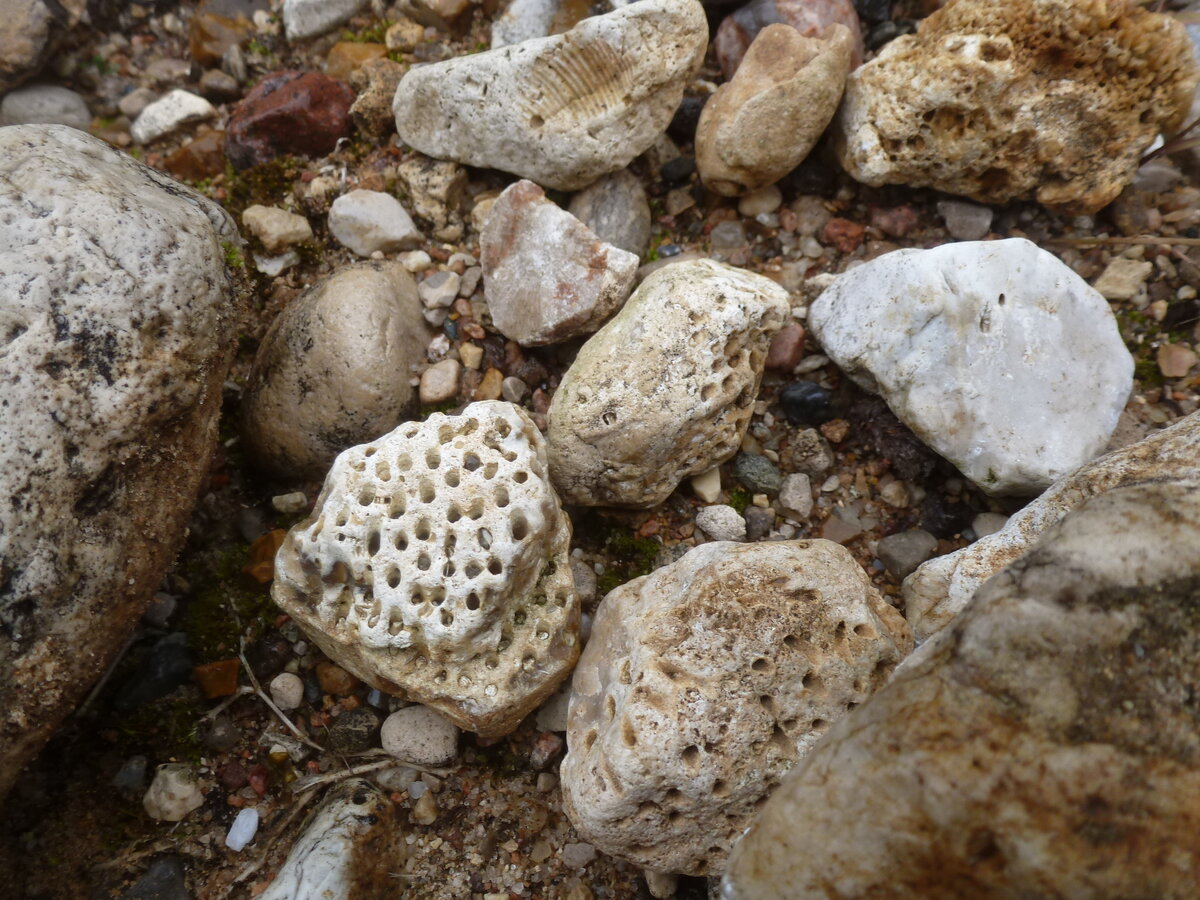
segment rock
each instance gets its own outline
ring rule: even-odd
[[[605,0],[586,6],[558,0],[512,0],[492,22],[491,45],[492,49],[567,31],[584,17],[625,5],[625,0]]]
[[[428,156],[510,172],[552,188],[570,191],[584,187],[600,176],[624,167],[649,147],[668,124],[686,86],[702,62],[707,42],[707,27],[702,7],[696,0],[644,0],[611,13],[586,19],[564,35],[529,40],[517,45],[412,68],[401,81],[393,105],[399,139]]]
[[[851,33],[851,65],[857,68],[863,61],[863,44],[859,19],[850,0],[752,0],[722,20],[713,41],[714,52],[727,82],[734,77],[753,42],[765,30],[775,24],[782,23],[805,37],[813,38],[828,34],[832,25],[839,24]]]
[[[768,507],[764,508],[752,505],[746,508],[744,515],[745,523],[745,541],[753,542],[766,539],[774,526],[776,517],[775,511]]]
[[[142,755],[135,755],[126,760],[110,782],[111,785],[123,794],[142,795],[145,790],[145,779],[147,764],[147,758]]]
[[[903,583],[907,617],[917,637],[923,640],[943,628],[961,612],[980,587],[996,573],[1025,554],[1041,535],[1087,499],[1118,487],[1156,481],[1176,481],[1200,478],[1200,414],[1194,413],[1170,427],[1106,455],[1062,478],[1042,495],[1009,518],[1004,527],[965,548],[926,563]]]
[[[905,578],[936,553],[938,541],[932,534],[921,529],[914,529],[883,537],[878,543],[876,554],[889,573],[900,579]]]
[[[383,749],[394,757],[419,766],[436,767],[451,765],[457,755],[459,728],[432,709],[419,705],[413,705],[397,711],[388,717],[384,723],[381,735]]]
[[[466,194],[468,180],[465,168],[456,163],[416,157],[400,163],[396,168],[398,179],[404,187],[415,215],[428,223],[441,239],[457,240],[462,237],[463,224],[460,207]]]
[[[165,764],[158,767],[153,781],[143,800],[143,806],[147,814],[160,821],[178,822],[183,820],[190,812],[203,805],[204,799],[191,766],[184,764]]]
[[[541,188],[524,179],[508,187],[494,204],[480,238],[484,290],[495,327],[502,335],[526,347],[555,343],[594,332],[621,307],[631,292],[639,261],[638,256],[601,241],[588,227],[545,197]]]
[[[285,671],[276,676],[270,683],[269,688],[273,702],[283,710],[290,710],[298,708],[303,701],[304,693],[303,681],[296,675]]]
[[[450,32],[462,16],[472,5],[470,0],[400,0],[399,7],[404,14],[424,25],[446,32]]]
[[[224,150],[224,131],[203,131],[194,139],[185,144],[168,156],[163,164],[167,171],[177,178],[189,181],[199,181],[224,172],[226,161]]]
[[[160,96],[156,92],[148,88],[143,87],[132,90],[118,101],[118,111],[123,115],[132,120],[136,118],[142,110]]]
[[[732,507],[723,504],[706,506],[697,511],[694,524],[712,541],[729,541],[738,542],[745,541],[747,531],[745,519]]]
[[[784,478],[779,492],[778,504],[784,514],[798,521],[806,520],[811,513],[814,505],[811,483],[808,475],[800,473],[794,473]]]
[[[423,321],[414,281],[398,262],[370,262],[344,267],[291,302],[273,322],[260,345],[242,400],[242,432],[247,451],[258,465],[284,478],[319,478],[339,451],[395,427],[411,413],[416,398],[409,384],[410,368],[421,360],[431,335]]]
[[[250,18],[256,6],[262,10],[266,4],[243,4],[235,2],[228,3],[218,0],[214,2],[200,2],[189,24],[188,37],[189,54],[194,61],[204,66],[218,65],[225,55],[253,35],[256,29]]]
[[[210,118],[216,115],[216,110],[205,98],[181,89],[176,89],[146,106],[138,116],[129,131],[134,141],[141,144],[147,144],[174,131],[183,125]]]
[[[912,645],[902,618],[880,597],[849,552],[836,545],[817,540],[747,544],[714,543],[697,547],[675,563],[612,590],[598,608],[591,635],[573,679],[568,732],[569,751],[561,766],[564,808],[580,836],[609,854],[658,872],[704,875],[721,872],[728,850],[785,771],[808,752],[830,726],[882,684]]]
[[[828,441],[815,429],[808,428],[797,432],[791,436],[785,450],[781,452],[781,461],[784,461],[785,469],[814,477],[823,476],[834,464],[834,454]]]
[[[821,425],[834,418],[831,394],[829,390],[814,382],[800,381],[786,386],[780,391],[779,398],[780,408],[788,422],[794,425]]]
[[[359,687],[360,681],[342,667],[330,662],[321,662],[316,665],[316,674],[320,688],[323,693],[335,696],[349,696]]]
[[[990,231],[994,213],[990,207],[954,200],[945,200],[937,202],[937,211],[942,217],[950,236],[959,241],[975,241],[983,239]]]
[[[398,51],[404,53],[412,53],[424,40],[425,27],[407,17],[400,17],[390,25],[385,34],[385,43],[389,51]]]
[[[234,168],[241,170],[268,162],[280,155],[322,156],[332,151],[340,138],[349,136],[351,129],[349,111],[356,98],[353,89],[320,73],[285,70],[268,74],[246,96],[233,112],[226,126],[226,153]]]
[[[971,527],[978,539],[986,537],[999,531],[1007,524],[1008,517],[1002,514],[994,513],[981,513],[972,520]]]
[[[259,823],[259,814],[255,808],[243,808],[235,818],[225,837],[225,846],[236,852],[241,852],[253,839],[257,831]]]
[[[1185,344],[1177,343],[1169,343],[1161,346],[1156,355],[1156,360],[1160,371],[1164,377],[1173,379],[1186,377],[1200,359],[1195,351]]]
[[[1107,300],[1116,301],[1128,301],[1134,299],[1142,289],[1147,279],[1153,270],[1153,264],[1145,260],[1136,260],[1119,257],[1111,261],[1094,284],[1095,289]]]
[[[851,65],[853,36],[844,26],[834,24],[824,38],[805,37],[789,25],[777,24],[766,27],[753,42],[741,67],[729,82],[718,88],[701,113],[696,135],[696,159],[702,181],[710,190],[732,197],[774,183],[799,165],[807,156],[836,112]]]
[[[592,568],[579,560],[572,557],[571,569],[573,579],[582,604],[586,606],[596,600],[598,588],[596,574]]]
[[[78,0],[51,3],[46,0],[10,0],[4,4],[5,26],[0,29],[0,94],[5,94],[37,73],[72,27],[80,22],[87,12],[87,4]]]
[[[578,219],[602,241],[640,257],[646,254],[651,234],[651,214],[645,191],[639,179],[626,168],[602,177],[572,197],[567,211]]]
[[[121,896],[121,900],[192,900],[192,893],[187,889],[184,866],[179,857],[174,855],[158,856],[149,866],[144,874]]]
[[[358,41],[341,41],[334,45],[327,54],[324,70],[329,77],[342,81],[349,81],[354,73],[365,63],[386,57],[387,48],[384,44]]]
[[[521,379],[514,376],[504,377],[501,386],[501,395],[504,400],[511,403],[518,404],[522,403],[529,394],[529,389],[527,384]]]
[[[544,439],[527,415],[509,403],[472,403],[458,417],[435,414],[338,455],[311,516],[293,528],[277,556],[273,598],[329,657],[373,687],[435,708],[458,726],[490,738],[505,735],[554,691],[570,670],[578,654],[579,604],[571,579],[568,550],[570,526],[547,479]]]
[[[577,842],[563,845],[560,856],[563,862],[568,868],[583,869],[596,859],[597,855],[596,848],[590,844]]]
[[[31,125],[0,128],[0,313],[4,382],[0,396],[0,526],[5,584],[0,611],[5,638],[0,649],[0,796],[75,703],[91,688],[124,644],[179,548],[217,436],[217,419],[232,346],[231,324],[240,301],[225,263],[225,249],[239,241],[234,223],[220,207],[86,134],[64,126]]]
[[[270,253],[279,253],[291,245],[311,240],[314,234],[306,217],[275,207],[253,205],[246,208],[242,215],[243,224],[253,233]]]
[[[782,202],[782,193],[776,185],[770,184],[743,195],[738,202],[738,211],[740,215],[749,218],[756,218],[763,215],[770,215],[778,210]]]
[[[1195,584],[1200,571],[1200,482],[1125,487],[1089,501],[1047,533],[1030,554],[990,581],[956,623],[900,668],[889,685],[834,727],[776,791],[731,858],[722,893],[725,898],[868,897],[933,900],[968,897],[1187,897],[1200,871],[1200,847],[1176,837],[1190,832],[1200,801],[1196,764],[1200,749],[1192,691],[1200,664]]]
[[[791,321],[784,325],[771,341],[765,365],[767,369],[782,371],[790,371],[798,365],[803,357],[805,332],[804,327],[797,322]]]
[[[282,9],[282,17],[287,38],[292,41],[301,40],[325,33],[342,24],[361,11],[367,4],[367,0],[283,0]]]
[[[375,741],[375,736],[380,728],[379,716],[368,707],[359,707],[342,713],[329,726],[325,739],[329,749],[337,752],[352,753],[362,752],[371,748]]]
[[[1053,0],[998,6],[989,0],[959,0],[924,19],[917,34],[898,37],[850,76],[834,135],[843,167],[856,179],[870,185],[901,184],[939,189],[991,204],[1027,198],[1075,212],[1093,213],[1110,203],[1132,179],[1144,151],[1161,131],[1169,132],[1183,122],[1198,75],[1182,24],[1124,1],[1101,8],[1085,0]],[[1124,48],[1115,58],[1112,47]]]
[[[750,421],[770,340],[790,312],[785,290],[766,278],[709,260],[692,260],[661,268],[645,279],[615,318],[582,347],[554,396],[548,415],[551,471],[560,493],[569,504],[650,507],[664,500],[684,478],[707,471],[736,453]]]
[[[387,193],[357,189],[337,198],[329,209],[328,228],[335,239],[361,257],[370,257],[374,252],[392,253],[417,246],[423,238],[399,200]]]
[[[778,494],[782,483],[782,478],[776,466],[763,455],[739,452],[734,458],[732,466],[732,473],[751,493]]]
[[[233,722],[226,715],[218,715],[208,726],[200,730],[200,737],[202,745],[206,748],[219,753],[227,752],[237,745],[242,738],[241,732]]]
[[[151,646],[135,672],[116,694],[113,705],[117,710],[123,712],[136,709],[170,694],[188,681],[194,665],[187,634],[182,632],[175,632],[162,637]]]
[[[535,719],[535,726],[542,731],[563,732],[567,731],[567,721],[570,693],[570,686],[569,681],[538,709]]]
[[[0,125],[41,124],[59,124],[86,131],[91,124],[91,115],[83,98],[77,93],[66,88],[49,85],[33,85],[7,93],[0,102]]]
[[[394,131],[395,124],[391,109],[391,105],[397,86],[405,71],[405,66],[390,59],[371,59],[358,68],[350,77],[350,83],[359,94],[348,111],[358,131],[378,139],[385,138]]]
[[[236,99],[241,96],[241,87],[236,79],[222,71],[217,69],[213,69],[205,72],[201,77],[199,85],[202,93],[205,97],[221,102]]]
[[[421,376],[419,391],[421,405],[437,405],[454,399],[457,395],[460,375],[462,367],[457,359],[445,359],[429,367]]]
[[[448,308],[458,296],[460,281],[460,277],[454,271],[444,270],[433,273],[418,284],[418,292],[423,305],[427,309],[441,309]]]
[[[711,469],[691,478],[690,482],[693,493],[703,502],[707,504],[715,503],[719,498],[721,490],[721,479],[719,466],[715,466]]]
[[[842,275],[811,304],[808,322],[825,351],[859,386],[884,398],[898,419],[989,494],[1033,494],[1095,456],[1105,447],[1132,388],[1132,363],[1108,304],[1065,264],[1024,239],[950,244],[930,250],[901,250],[885,254]],[[1087,385],[1087,390],[1064,390],[1065,385]]]

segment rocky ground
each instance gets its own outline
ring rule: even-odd
[[[550,708],[528,717],[513,734],[491,742],[464,732],[457,755],[445,765],[397,768],[381,750],[375,728],[399,705],[332,664],[270,600],[274,553],[287,530],[311,511],[323,478],[267,477],[251,465],[238,424],[255,354],[273,318],[309,286],[362,257],[332,235],[331,202],[352,190],[395,191],[424,233],[407,249],[387,252],[422,279],[429,331],[422,368],[457,359],[449,389],[413,372],[421,419],[483,398],[517,401],[544,431],[549,403],[582,341],[524,348],[498,334],[477,293],[460,285],[479,281],[480,218],[513,177],[493,170],[469,168],[465,189],[447,204],[433,180],[403,179],[404,166],[420,158],[385,125],[391,111],[362,109],[332,153],[286,155],[236,170],[215,137],[258,78],[280,70],[324,72],[367,90],[357,64],[372,57],[405,65],[475,53],[489,45],[494,8],[472,5],[446,26],[415,24],[394,8],[361,13],[323,36],[289,41],[265,3],[231,0],[227,3],[129,4],[106,28],[78,29],[49,64],[44,79],[82,97],[90,131],[220,203],[240,223],[253,205],[302,213],[312,232],[270,248],[246,226],[246,250],[227,250],[253,287],[253,304],[237,324],[237,353],[224,387],[220,445],[188,525],[186,545],[117,662],[16,783],[0,824],[0,869],[8,896],[34,898],[247,898],[264,892],[310,813],[330,787],[356,774],[374,778],[391,802],[394,852],[360,896],[431,898],[628,898],[649,896],[640,869],[597,852],[567,821],[558,780],[565,715]],[[671,258],[710,257],[764,275],[787,290],[797,326],[829,275],[900,248],[930,248],[963,239],[1024,237],[1056,256],[1108,298],[1135,364],[1134,390],[1108,447],[1121,447],[1200,409],[1200,176],[1189,151],[1152,153],[1117,200],[1094,215],[1062,216],[1034,202],[974,205],[930,189],[863,186],[843,171],[826,142],[777,184],[734,199],[704,189],[695,170],[693,139],[698,104],[723,78],[712,49],[668,133],[628,166],[650,201],[650,235],[639,278]],[[608,591],[675,560],[710,536],[755,541],[824,536],[846,547],[887,600],[904,613],[899,584],[917,565],[993,531],[1025,501],[987,496],[914,436],[879,399],[856,387],[801,328],[791,327],[773,349],[741,451],[714,476],[688,481],[647,511],[570,507],[572,568],[588,619]],[[178,824],[155,821],[142,804],[156,765],[183,762],[202,778],[202,804]],[[213,111],[147,141],[131,133],[142,103],[178,87],[208,97]],[[867,56],[925,12],[919,3],[895,3],[890,18],[866,22]],[[304,696],[285,716],[263,702],[282,671],[300,676]],[[226,846],[226,834],[240,811],[258,810],[257,836],[240,851]],[[698,513],[715,502],[733,508],[734,518],[698,528]],[[675,897],[707,897],[706,878],[681,878]],[[1095,386],[1082,377],[1058,388],[1068,397],[1086,398]],[[231,38],[213,14],[248,16]],[[459,284],[444,300],[430,300],[447,279]]]

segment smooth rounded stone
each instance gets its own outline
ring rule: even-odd
[[[574,675],[568,725],[568,754],[561,767],[564,808],[581,837],[609,854],[660,873],[717,874],[723,869],[727,852],[781,776],[816,744],[828,727],[884,683],[913,643],[901,616],[882,599],[848,551],[827,541],[814,540],[748,544],[715,543],[698,546],[674,563],[612,590],[598,608],[591,636]]]
[[[375,742],[375,737],[380,728],[380,718],[374,711],[366,707],[359,707],[342,713],[333,720],[324,736],[325,742],[330,750],[348,753],[361,752],[370,749]]]
[[[925,18],[916,34],[898,37],[849,77],[835,133],[838,156],[849,174],[868,185],[899,184],[935,188],[991,204],[1026,198],[1079,213],[1095,212],[1112,201],[1133,178],[1143,153],[1161,131],[1169,133],[1183,123],[1199,73],[1182,23],[1125,0],[1102,5],[1086,0],[1045,0],[1001,5],[989,0],[959,0]]]
[[[339,451],[392,429],[412,412],[416,398],[409,382],[410,368],[422,360],[431,334],[424,322],[414,280],[398,262],[366,262],[345,267],[296,298],[275,319],[261,343],[242,400],[242,432],[247,451],[258,465],[284,478],[319,478]]]
[[[942,218],[951,237],[960,241],[975,241],[983,239],[990,231],[994,213],[990,207],[954,200],[944,200],[937,203],[937,211]]]
[[[702,63],[707,44],[707,25],[703,9],[696,0],[643,0],[609,14],[587,18],[563,35],[528,40],[516,45],[413,68],[401,79],[393,105],[400,140],[430,157],[509,172],[559,190],[577,190],[626,165],[652,145],[670,121],[686,86]]]
[[[755,218],[761,215],[768,215],[777,211],[782,202],[782,193],[776,185],[770,184],[742,196],[738,203],[738,211],[740,215],[751,218]]]
[[[420,402],[424,405],[435,405],[453,400],[457,395],[462,366],[457,359],[445,359],[429,367],[421,376],[419,388]]]
[[[172,855],[158,857],[151,862],[147,869],[127,891],[121,895],[120,900],[192,900],[192,895],[187,886],[185,869],[180,857]]]
[[[930,561],[919,568],[902,586],[908,620],[919,640],[923,640],[944,628],[963,610],[979,588],[998,571],[1026,554],[1041,535],[1087,499],[1122,486],[1149,482],[1194,480],[1200,477],[1200,413],[1193,413],[1170,427],[1102,457],[1059,480],[1043,494],[1008,519],[1004,527],[962,549]]]
[[[304,700],[304,687],[302,679],[293,673],[284,672],[276,676],[270,683],[269,688],[273,702],[283,710],[291,710],[299,707]]]
[[[394,757],[420,766],[439,767],[451,764],[457,755],[459,730],[454,724],[431,708],[414,704],[391,714],[384,722],[381,735],[383,749]]]
[[[140,144],[147,144],[176,130],[184,125],[214,117],[217,111],[207,99],[182,89],[175,89],[145,107],[131,126],[130,133],[134,141]]]
[[[190,513],[216,440],[222,388],[233,347],[231,328],[240,300],[225,264],[226,248],[240,243],[234,223],[219,206],[96,139],[63,125],[25,125],[0,128],[0,332],[4,372],[0,400],[0,517],[5,572],[0,617],[5,636],[0,656],[0,797],[72,706],[91,688],[124,644],[182,543]]]
[[[778,494],[782,483],[782,477],[777,467],[765,456],[749,453],[738,453],[734,458],[732,466],[732,474],[752,493]]]
[[[971,527],[975,534],[977,539],[986,537],[999,531],[1006,525],[1009,517],[998,513],[985,512],[978,515],[972,520]]]
[[[626,168],[602,177],[572,197],[568,211],[592,231],[600,240],[640,257],[646,254],[651,235],[651,213],[645,191],[639,179]]]
[[[543,190],[531,181],[521,180],[508,187],[494,203],[480,238],[484,291],[495,327],[504,336],[526,347],[557,343],[595,331],[624,303],[632,290],[639,261],[637,256],[600,240],[588,227],[545,197]]]
[[[186,764],[163,764],[158,767],[152,783],[143,799],[143,806],[147,814],[159,821],[180,822],[192,811],[203,805],[204,797],[192,767]]]
[[[253,839],[258,829],[259,823],[259,812],[253,808],[243,808],[235,818],[226,835],[224,843],[226,847],[236,852],[241,852]]]
[[[367,0],[282,0],[282,17],[287,38],[292,41],[301,40],[327,32],[344,23],[367,6]]]
[[[237,79],[218,69],[212,69],[204,72],[199,82],[199,86],[203,95],[218,102],[239,98],[242,90]]]
[[[991,580],[957,622],[911,657],[885,688],[840,722],[787,777],[733,853],[721,895],[728,900],[865,897],[935,900],[969,897],[1190,897],[1200,874],[1200,846],[1179,836],[1193,834],[1200,801],[1200,731],[1196,730],[1195,675],[1200,669],[1200,622],[1195,601],[1200,565],[1200,482],[1123,487],[1087,502],[1045,534],[1035,550]]]
[[[741,542],[746,540],[747,526],[741,514],[728,505],[718,504],[704,507],[697,511],[694,524],[712,541],[728,541]]]
[[[260,241],[269,253],[279,253],[294,244],[312,240],[313,234],[309,221],[303,216],[275,207],[253,205],[246,208],[242,215],[242,222]]]
[[[1200,360],[1200,356],[1186,344],[1175,343],[1161,345],[1155,357],[1160,371],[1164,377],[1172,379],[1185,377]]]
[[[66,88],[52,85],[32,85],[7,93],[0,102],[0,126],[27,124],[59,124],[86,131],[89,127],[92,118],[85,101],[79,94]]]
[[[779,507],[784,514],[798,521],[806,520],[812,511],[814,503],[811,482],[808,475],[801,473],[793,473],[783,479],[779,492],[778,503]]]
[[[889,573],[901,579],[906,577],[937,552],[938,539],[928,532],[921,529],[912,529],[885,537],[878,541],[876,554]]]
[[[569,566],[570,525],[548,480],[545,443],[528,415],[509,403],[473,402],[459,416],[432,415],[337,456],[312,515],[292,529],[277,556],[272,597],[330,658],[374,688],[432,707],[462,728],[493,738],[509,733],[558,686],[572,668],[579,652],[580,609]]]
[[[423,238],[399,200],[387,193],[357,189],[338,197],[333,203],[328,214],[328,228],[334,238],[359,256],[369,257],[376,252],[390,253],[416,247]]]
[[[831,392],[819,384],[808,381],[799,381],[784,387],[779,394],[780,408],[788,422],[793,425],[820,425],[834,418]]]
[[[897,250],[860,265],[841,276],[812,303],[807,321],[826,352],[860,387],[882,396],[896,416],[927,444],[990,494],[1034,494],[1097,455],[1105,447],[1132,388],[1133,363],[1108,303],[1059,259],[1022,238],[998,241],[954,243],[930,250]]]
[[[709,260],[690,260],[659,269],[645,279],[617,316],[582,347],[555,394],[548,415],[548,439],[552,476],[563,500],[576,505],[650,507],[667,498],[683,478],[708,471],[737,452],[752,415],[769,343],[790,314],[786,291],[770,279]]]
[[[755,39],[733,79],[718,88],[701,113],[696,135],[696,162],[705,187],[728,197],[762,188],[782,178],[802,162],[824,132],[837,109],[851,66],[853,36],[843,25],[833,25],[823,37],[805,37],[789,25],[769,25]]]
[[[350,110],[357,96],[350,86],[317,72],[283,70],[267,74],[235,108],[227,123],[225,147],[227,157],[235,169],[241,170],[268,162],[281,155],[322,156],[333,151],[339,139],[351,134]]]
[[[50,2],[46,0],[6,0],[4,7],[4,27],[0,29],[0,95],[8,92],[36,74],[71,28],[87,15],[87,4],[81,0],[66,0],[62,2]]]
[[[817,37],[827,33],[832,25],[839,24],[849,30],[852,40],[852,67],[860,66],[863,58],[863,43],[859,19],[851,0],[753,0],[724,18],[713,39],[713,49],[726,81],[731,80],[742,64],[747,52],[762,31],[776,24],[786,25],[806,37]]]

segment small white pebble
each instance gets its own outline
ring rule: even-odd
[[[304,691],[303,680],[294,674],[283,672],[275,677],[270,683],[269,688],[272,699],[276,705],[285,710],[291,710],[300,706],[303,701]]]
[[[255,808],[245,808],[240,811],[230,827],[225,839],[225,845],[236,852],[241,852],[254,837],[259,825],[259,814]]]
[[[273,496],[271,502],[274,509],[280,513],[291,514],[306,511],[308,504],[307,496],[302,490],[290,493]]]

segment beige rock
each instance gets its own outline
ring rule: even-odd
[[[147,814],[158,821],[181,822],[189,813],[203,805],[204,796],[191,765],[175,763],[159,765],[153,781],[143,799],[143,806]]]
[[[394,131],[395,125],[391,110],[391,102],[397,86],[405,71],[404,66],[390,59],[384,58],[365,61],[350,77],[350,84],[359,93],[349,111],[350,115],[358,130],[379,140],[385,138]],[[424,30],[416,26],[419,32]]]
[[[463,223],[460,207],[465,195],[468,181],[466,169],[457,163],[434,160],[423,157],[414,157],[397,165],[397,177],[407,193],[413,213],[419,218],[429,223],[434,234],[441,240],[458,240],[462,237]]]
[[[850,175],[870,185],[896,183],[935,188],[990,203],[1033,197],[1045,204],[1079,212],[1094,212],[1112,201],[1132,179],[1141,156],[1159,132],[1179,127],[1188,109],[1198,73],[1183,26],[1173,18],[1148,11],[1133,0],[1016,0],[1002,4],[987,0],[957,0],[924,19],[918,34],[898,37],[850,76],[837,126],[838,154]]]
[[[620,169],[650,146],[671,120],[685,86],[702,63],[708,34],[704,11],[698,0],[644,0],[608,14],[588,18],[566,33],[410,69],[397,89],[393,107],[400,140],[431,157],[511,172],[548,187],[566,190],[581,189],[603,174]]]
[[[573,667],[579,651],[580,609],[569,566],[570,525],[547,478],[545,446],[539,431],[525,413],[509,403],[471,403],[459,417],[436,414],[338,455],[311,516],[291,530],[277,557],[273,597],[329,657],[371,686],[435,708],[458,726],[491,737],[506,734],[553,692]]]
[[[564,807],[582,838],[610,854],[658,872],[710,875],[722,871],[728,850],[785,771],[812,748],[829,726],[881,686],[912,645],[903,618],[882,599],[848,551],[826,540],[751,544],[713,543],[696,548],[674,563],[612,590],[598,608],[591,635],[573,679],[568,728],[569,752],[561,767]]]
[[[689,260],[659,269],[645,279],[617,316],[583,346],[554,396],[549,412],[548,440],[553,481],[566,502],[581,505],[648,507],[663,501],[684,478],[707,471],[735,454],[749,425],[771,337],[785,322],[790,311],[786,291],[769,279],[710,260]]]
[[[0,95],[4,94],[34,75],[76,24],[87,15],[87,0],[59,0],[55,3],[44,0],[7,0],[3,7],[5,19],[4,27],[0,29]]]
[[[1111,261],[1094,284],[1095,289],[1108,300],[1117,301],[1127,301],[1136,297],[1154,268],[1151,262],[1144,260],[1137,260],[1120,257]]]
[[[285,478],[320,478],[340,450],[391,430],[411,412],[416,398],[409,382],[410,368],[422,359],[431,334],[425,324],[414,281],[399,262],[367,262],[348,266],[310,288],[277,316],[260,345],[242,402],[242,432],[249,453],[260,466]]]
[[[313,239],[313,234],[310,223],[305,217],[279,208],[259,205],[253,205],[246,208],[242,215],[243,224],[262,242],[266,250],[271,253],[279,253],[291,245]]]
[[[703,109],[696,133],[696,161],[703,184],[718,193],[733,196],[771,184],[791,171],[808,155],[837,110],[850,68],[854,40],[848,28],[835,23],[823,38],[805,37],[789,25],[775,24],[763,29],[755,39],[731,82],[721,86]]]
[[[928,561],[902,583],[907,617],[918,639],[923,640],[944,628],[963,610],[979,588],[998,571],[1023,556],[1041,535],[1088,498],[1123,486],[1162,480],[1200,477],[1200,412],[1194,414],[1140,441],[1106,455],[1062,478],[1035,500],[1009,518],[1005,527],[956,552]]]
[[[457,395],[462,366],[457,359],[444,359],[430,366],[421,376],[419,388],[420,402],[426,405],[440,404],[454,399]]]
[[[988,583],[958,621],[910,658],[885,688],[836,725],[789,775],[732,854],[722,894],[726,900],[811,900],[815,898],[884,897],[902,900],[1039,897],[1070,898],[1191,898],[1200,879],[1200,845],[1188,838],[1200,828],[1200,738],[1194,697],[1200,662],[1200,620],[1195,599],[1200,566],[1200,480],[1124,487],[1090,500],[1047,533],[1035,550]]]

